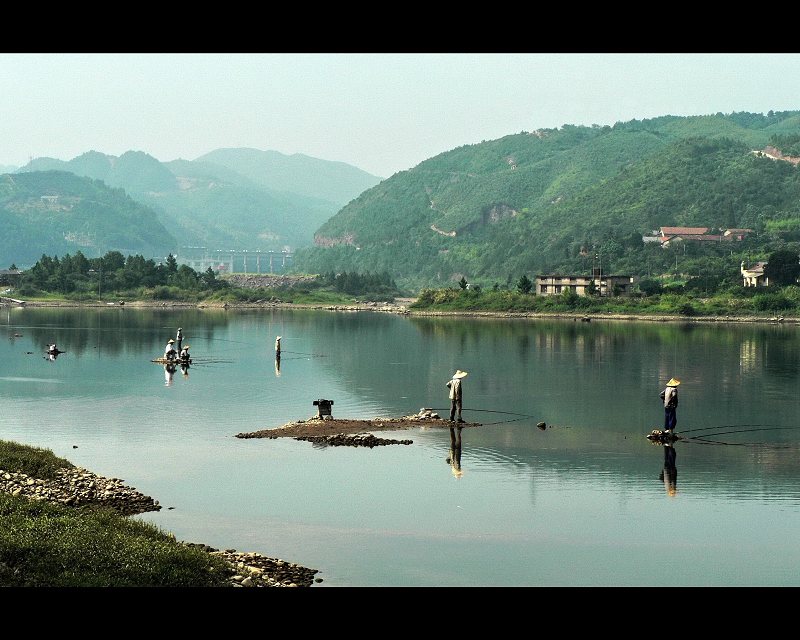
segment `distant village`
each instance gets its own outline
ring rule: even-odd
[[[591,275],[537,275],[535,281],[535,294],[544,296],[561,295],[568,287],[580,296],[589,295],[593,289],[599,296],[625,296],[631,294],[634,284],[634,276],[624,275],[602,274],[602,268],[594,267]],[[669,247],[672,243],[687,242],[734,242],[742,240],[754,231],[750,229],[733,229],[719,230],[719,233],[711,233],[711,227],[682,227],[664,226],[641,239],[645,242],[658,242],[663,247]],[[740,268],[744,287],[764,287],[769,285],[768,279],[764,272],[765,262],[756,262],[748,266],[742,261]]]

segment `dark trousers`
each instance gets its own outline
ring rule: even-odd
[[[453,421],[457,412],[458,420],[461,420],[462,404],[462,398],[451,399],[450,420]]]
[[[675,429],[677,421],[676,414],[676,407],[665,407],[665,416],[664,431],[670,431]]]

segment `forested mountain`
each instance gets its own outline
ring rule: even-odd
[[[80,251],[88,256],[100,255],[108,251],[118,251],[125,255],[166,255],[176,244],[176,239],[158,220],[153,210],[135,201],[121,189],[110,188],[104,182],[61,171],[40,171],[27,173],[0,175],[0,228],[4,229],[0,237],[0,263],[4,269],[14,263],[19,267],[34,263],[43,255],[63,255]]]
[[[224,164],[205,161],[176,160],[164,163],[141,151],[129,151],[117,157],[91,151],[68,161],[38,157],[17,171],[21,173],[55,170],[65,171],[103,181],[107,185],[124,189],[132,198],[152,208],[160,221],[177,240],[171,251],[178,252],[182,246],[205,246],[211,249],[260,249],[265,251],[290,249],[311,244],[314,231],[367,186],[373,186],[379,179],[343,163],[329,162],[303,156],[302,163],[276,165],[269,152],[247,150],[240,155],[237,150],[221,150],[208,155],[236,164],[241,157],[245,160],[242,165],[252,177],[244,175]],[[309,194],[326,190],[328,200]],[[319,186],[335,182],[336,189],[323,189]]]
[[[725,273],[742,258],[753,257],[800,239],[800,180],[796,164],[753,153],[773,144],[789,156],[800,148],[800,111],[761,114],[739,113],[689,117],[668,116],[601,127],[572,126],[521,133],[448,151],[395,175],[361,194],[316,231],[315,246],[296,253],[296,269],[312,272],[387,271],[403,286],[448,286],[464,278],[483,285],[512,282],[522,274],[559,273],[589,274],[595,260],[602,260],[603,271],[642,276],[669,270],[679,261],[690,276],[713,267]],[[734,243],[688,243],[667,249],[642,239],[663,226],[700,226],[714,229],[747,228],[755,230],[746,241]]]

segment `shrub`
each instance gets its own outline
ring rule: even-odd
[[[767,312],[770,311],[781,311],[794,308],[796,304],[782,294],[778,293],[764,293],[758,295],[753,298],[753,308],[757,311]]]

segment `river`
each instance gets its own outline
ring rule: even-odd
[[[800,586],[800,489],[798,391],[799,327],[776,324],[723,324],[515,318],[419,317],[360,311],[6,307],[0,310],[5,331],[0,340],[0,438],[47,449],[98,474],[118,478],[160,502],[162,510],[136,516],[175,534],[177,539],[264,554],[320,570],[321,586]],[[469,373],[463,380],[465,420],[482,424],[461,431],[460,468],[453,454],[450,429],[424,428],[376,434],[385,438],[411,439],[413,444],[374,447],[333,447],[290,439],[241,439],[234,436],[317,415],[316,400],[329,399],[334,418],[398,417],[430,407],[445,416],[449,409],[446,383],[458,368]],[[645,436],[664,422],[659,393],[670,377],[681,379],[674,461]],[[191,368],[170,374],[153,361],[180,326],[194,358]],[[64,351],[54,362],[43,355],[50,341]],[[663,478],[665,466],[677,476],[673,492]],[[274,355],[275,336],[281,336],[282,352],[279,367]]]

